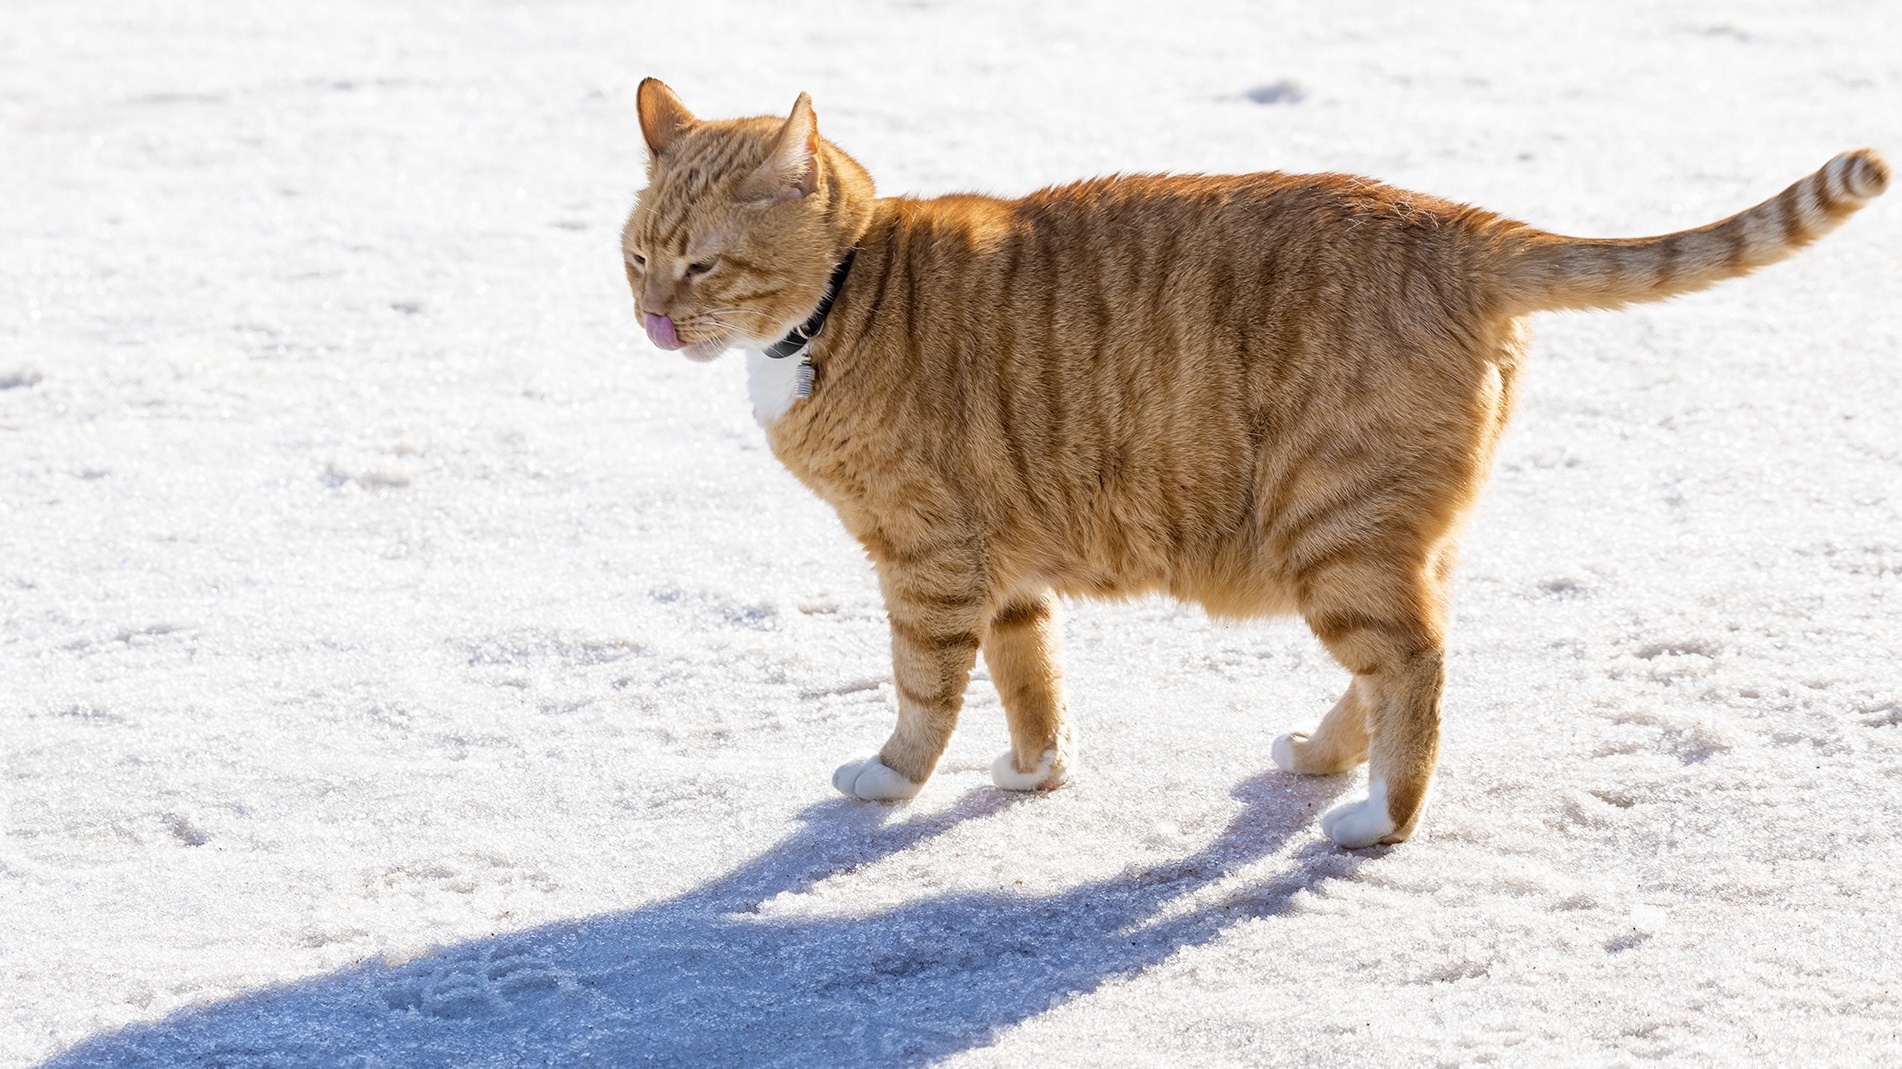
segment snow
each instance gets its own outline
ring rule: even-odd
[[[1902,6],[1869,2],[1398,6],[765,3],[283,4],[8,2],[0,62],[0,1066],[876,1065],[1883,1064],[1902,1060],[1902,269],[1902,199],[1892,192],[1798,259],[1695,297],[1615,314],[1543,317],[1515,425],[1464,548],[1437,791],[1410,843],[1346,853],[1320,837],[1319,813],[1365,794],[1365,775],[1302,779],[1273,770],[1272,739],[1315,723],[1346,679],[1296,623],[1220,624],[1169,602],[1071,606],[1064,645],[1082,749],[1068,788],[1014,795],[990,783],[1004,720],[980,668],[962,728],[932,782],[900,807],[839,798],[831,769],[881,743],[894,716],[885,620],[864,555],[766,451],[737,353],[709,367],[653,350],[632,318],[615,242],[642,170],[633,87],[653,73],[709,117],[783,111],[810,89],[821,126],[894,192],[1011,191],[1112,170],[1350,170],[1578,234],[1642,234],[1704,223],[1766,198],[1847,147],[1902,149]]]

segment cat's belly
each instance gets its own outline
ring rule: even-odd
[[[1075,543],[1016,548],[1024,558],[1037,560],[1019,582],[1027,590],[1050,588],[1065,596],[1091,599],[1137,597],[1159,593],[1200,605],[1213,616],[1229,618],[1248,618],[1288,614],[1296,610],[1294,592],[1251,526],[1222,539],[1193,541],[1161,550],[1153,539],[1140,550],[1135,547],[1146,540],[1132,537],[1127,529],[1107,537],[1100,529]]]

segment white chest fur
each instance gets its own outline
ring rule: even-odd
[[[775,360],[758,351],[746,351],[748,393],[753,405],[756,420],[763,426],[769,424],[784,414],[798,398],[800,356],[796,355]]]

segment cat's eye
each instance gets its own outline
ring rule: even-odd
[[[646,261],[645,257],[639,254],[630,254],[628,258],[630,265],[639,270],[644,270],[646,266]]]
[[[706,274],[716,265],[717,259],[702,262],[689,264],[685,272],[686,277],[690,278]]]

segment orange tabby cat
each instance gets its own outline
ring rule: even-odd
[[[1012,743],[992,771],[1006,789],[1050,789],[1065,783],[1074,757],[1057,658],[1056,596],[1127,596],[1162,590],[1228,617],[1298,612],[1354,679],[1316,729],[1276,740],[1272,758],[1293,773],[1338,773],[1370,760],[1370,795],[1325,815],[1324,831],[1347,848],[1402,841],[1414,830],[1438,750],[1448,580],[1457,526],[1486,477],[1526,349],[1525,315],[1543,309],[1612,307],[1688,292],[1780,259],[1832,228],[1887,187],[1888,165],[1869,149],[1845,154],[1765,203],[1713,225],[1660,237],[1616,240],[1558,237],[1482,210],[1344,175],[1142,176],[1090,180],[1021,197],[878,198],[864,168],[820,136],[806,95],[787,117],[702,122],[659,80],[646,79],[637,94],[650,174],[622,235],[628,280],[651,340],[701,361],[743,346],[756,413],[780,461],[832,506],[873,559],[890,615],[898,726],[877,755],[839,768],[833,783],[850,796],[889,800],[914,795],[944,752],[980,649],[1003,701]]]

